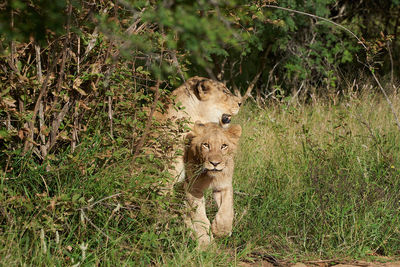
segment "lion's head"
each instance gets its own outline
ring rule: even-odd
[[[197,169],[197,172],[203,173],[207,173],[207,175],[212,176],[224,171],[227,167],[232,168],[233,166],[233,157],[237,149],[237,145],[242,131],[240,125],[231,125],[227,128],[222,128],[218,123],[209,123],[203,124],[196,122],[189,137],[190,139],[190,146],[188,152],[188,163]]]
[[[194,121],[199,120],[203,122],[212,122],[219,123],[225,127],[229,124],[232,116],[237,114],[241,105],[241,96],[236,96],[230,92],[226,86],[222,83],[217,81],[201,77],[196,76],[187,80],[183,86],[187,90],[186,92],[195,96],[199,104],[194,117],[191,113],[191,103],[181,103],[186,106],[188,113]]]

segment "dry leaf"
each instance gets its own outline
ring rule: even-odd
[[[19,130],[18,132],[18,136],[22,141],[24,138],[24,131],[23,130]]]
[[[82,80],[80,78],[76,78],[73,83],[73,89],[75,90],[82,95],[86,96],[87,95],[85,91],[80,88],[81,83],[82,85]]]
[[[5,106],[10,107],[16,107],[15,103],[17,101],[12,98],[8,97],[3,97],[1,100],[1,101]]]

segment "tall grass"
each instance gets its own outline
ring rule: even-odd
[[[0,193],[0,263],[6,265],[110,265],[122,264],[147,265],[234,265],[253,256],[255,252],[273,255],[281,260],[327,258],[367,258],[374,255],[398,256],[400,249],[400,161],[399,134],[387,104],[378,96],[365,96],[356,98],[343,99],[337,106],[322,101],[305,106],[274,104],[261,109],[250,103],[244,106],[236,120],[243,128],[234,179],[235,201],[235,218],[232,236],[218,240],[208,251],[199,251],[183,225],[181,216],[182,200],[178,195],[161,195],[156,191],[161,182],[169,178],[164,167],[165,161],[151,155],[141,155],[132,162],[124,147],[103,148],[101,131],[95,131],[92,137],[82,141],[72,156],[67,152],[47,164],[38,165],[25,156],[15,163],[11,173],[1,174]],[[216,209],[213,204],[208,204],[210,218]],[[395,95],[392,100],[398,111],[399,101]],[[112,159],[103,157],[112,152]]]
[[[245,106],[238,121],[245,127],[241,143],[241,149],[236,161],[235,189],[246,194],[236,196],[236,218],[243,216],[242,220],[236,220],[234,242],[236,246],[248,244],[284,257],[301,257],[308,256],[324,258],[349,257],[364,257],[368,255],[399,255],[400,247],[400,136],[389,108],[381,97],[366,96],[361,98],[344,100],[337,106],[321,103],[317,103],[311,106],[271,106],[262,111],[251,105]],[[395,97],[394,102],[398,108],[399,101]]]

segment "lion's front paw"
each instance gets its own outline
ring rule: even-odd
[[[208,247],[212,242],[213,240],[213,236],[207,235],[203,235],[199,237],[198,236],[197,242],[198,240],[198,245],[200,249],[204,249]]]
[[[232,223],[228,221],[218,220],[214,220],[211,226],[212,232],[214,235],[218,237],[229,236],[232,234]]]

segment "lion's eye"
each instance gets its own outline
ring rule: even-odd
[[[204,148],[209,149],[209,144],[207,143],[203,143],[202,146]]]
[[[221,149],[227,149],[228,147],[228,145],[227,144],[223,144],[221,147]]]

